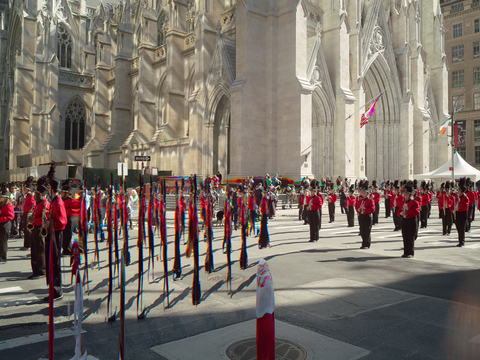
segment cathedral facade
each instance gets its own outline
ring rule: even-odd
[[[150,156],[147,166],[170,171],[175,175],[222,173],[230,177],[276,173],[296,179],[304,176],[382,179],[409,178],[442,165],[449,157],[447,136],[438,136],[438,129],[448,115],[448,76],[444,44],[445,30],[438,0],[136,0],[99,4],[64,0],[12,0],[0,9],[1,78],[0,117],[0,169],[26,168],[53,160],[88,167],[117,169],[117,163],[128,163],[131,170],[143,166],[134,156]],[[374,114],[366,126],[360,128],[360,117],[373,100],[381,95]]]

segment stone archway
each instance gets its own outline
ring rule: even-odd
[[[313,92],[312,101],[312,172],[316,178],[328,177],[333,178],[333,173],[333,120],[334,116],[333,109],[329,105],[323,93],[318,89]]]
[[[396,87],[396,83],[386,59],[380,54],[369,67],[364,77],[363,84],[365,99],[364,98],[365,108],[362,112],[366,110],[375,98],[382,94],[381,98],[378,102],[376,107],[375,114],[370,118],[369,122],[365,127],[365,157],[366,175],[368,179],[382,181],[388,178],[398,178],[401,152],[399,150],[400,106],[399,95],[399,91]]]
[[[229,134],[230,122],[230,99],[225,95],[223,95],[217,104],[214,114],[213,122],[212,165],[211,171],[215,175],[219,170],[223,175],[227,175],[230,170],[229,168],[230,148]]]

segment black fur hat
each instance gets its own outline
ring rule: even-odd
[[[55,164],[52,160],[49,171],[47,174],[48,182],[50,186],[55,192],[58,191],[59,184],[60,182],[55,176]]]
[[[350,193],[354,193],[354,185],[351,185],[349,188],[348,192]]]
[[[418,181],[415,179],[413,182],[413,188],[416,189],[417,189]]]
[[[34,190],[34,186],[33,184],[34,178],[33,176],[29,176],[25,182],[24,185],[24,187],[32,191]]]
[[[372,183],[372,188],[377,188],[377,185],[376,180],[373,180]]]
[[[459,190],[462,190],[460,191],[465,192],[466,190],[465,183],[466,185],[466,180],[465,178],[461,178],[459,181]]]
[[[5,198],[10,198],[11,194],[6,183],[7,182],[3,182],[0,186],[0,196],[4,197]]]
[[[445,190],[448,191],[450,190],[450,181],[446,181],[445,184]]]
[[[48,192],[49,184],[49,180],[47,176],[46,175],[41,177],[37,180],[36,192],[38,192],[42,195],[46,195]]]

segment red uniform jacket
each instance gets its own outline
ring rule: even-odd
[[[261,214],[268,214],[268,208],[269,200],[265,197],[267,196],[263,196],[262,200],[261,201],[261,210],[260,208]]]
[[[447,196],[448,196],[446,192],[443,191],[439,192],[441,191],[437,192],[436,196],[438,200],[438,205],[439,209],[443,209],[445,205],[447,202]]]
[[[322,208],[323,204],[323,196],[319,195],[321,196],[318,196],[310,197],[311,210],[316,211],[314,210],[319,210]]]
[[[373,193],[372,196],[373,200],[375,204],[379,203],[381,198],[381,194],[377,192],[378,193]]]
[[[422,206],[427,206],[430,202],[430,195],[428,194],[423,194],[422,197]]]
[[[395,207],[399,207],[399,203],[400,204],[404,202],[404,196],[399,194],[394,196],[392,201],[391,202],[391,208],[394,209]]]
[[[348,196],[346,202],[346,207],[348,207],[355,206],[356,200],[357,199],[353,196]]]
[[[74,216],[80,216],[81,200],[80,198],[68,198],[64,200],[64,206],[66,211],[66,215],[67,217]]]
[[[255,196],[252,193],[249,197],[248,202],[248,207],[250,211],[254,211],[256,208]]]
[[[470,204],[474,204],[476,199],[475,193],[470,191],[469,190],[466,194],[466,195],[468,198]]]
[[[337,195],[336,194],[332,194],[330,195],[329,196],[329,203],[335,203],[337,199]]]
[[[57,195],[52,201],[50,205],[51,220],[53,223],[53,228],[55,232],[64,230],[67,223],[67,217],[65,208],[63,200]]]
[[[408,200],[408,201],[402,203],[397,212],[397,214],[399,217],[408,219],[417,217],[420,213],[420,207],[417,201],[412,200]],[[404,207],[405,203],[407,208],[405,210]]]
[[[0,208],[0,223],[5,223],[10,221],[14,219],[14,208],[12,204],[6,204]]]
[[[384,194],[385,199],[392,199],[394,196],[394,192],[391,190],[386,190],[385,189]]]
[[[454,202],[455,200],[453,196],[449,195],[445,197],[445,202],[448,204],[446,204],[448,208],[452,210],[452,209],[454,206]]]
[[[462,196],[460,196],[457,202],[457,204],[456,211],[461,212],[468,211],[469,204],[469,200],[467,196],[465,194]]]
[[[38,227],[42,227],[42,217],[44,206],[47,209],[46,214],[47,219],[49,218],[50,208],[50,203],[45,199],[37,203],[34,212],[34,225]]]
[[[24,202],[23,212],[26,213],[27,213],[32,209],[35,207],[35,203],[34,196],[30,193],[26,195]]]
[[[357,199],[356,204],[355,206],[358,213],[366,215],[367,214],[372,214],[375,210],[375,205],[373,201],[371,199],[359,197],[361,198]]]

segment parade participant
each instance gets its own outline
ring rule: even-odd
[[[50,204],[46,198],[48,192],[47,188],[48,186],[48,180],[46,176],[42,176],[37,182],[36,190],[34,194],[34,198],[36,203],[32,216],[27,221],[33,224],[33,229],[31,235],[31,265],[33,272],[28,278],[31,279],[35,279],[44,276],[46,271],[45,260],[45,238],[47,233],[47,229],[44,226],[43,218],[48,219],[50,208]]]
[[[7,260],[8,240],[10,231],[11,223],[15,215],[14,212],[14,208],[12,204],[11,195],[6,186],[5,183],[2,187],[0,195],[0,264],[6,264]]]
[[[67,223],[67,215],[63,201],[59,195],[58,192],[59,181],[54,177],[54,165],[52,165],[48,174],[49,182],[48,192],[51,200],[50,205],[50,210],[47,216],[47,219],[44,225],[46,227],[48,234],[45,239],[46,274],[47,284],[48,286],[50,279],[50,260],[53,264],[53,288],[54,286],[53,299],[55,300],[63,298],[63,291],[62,287],[60,262],[62,245],[62,235]],[[45,303],[49,301],[49,296],[44,298]]]
[[[66,212],[67,219],[67,223],[62,235],[62,241],[63,255],[67,256],[71,255],[72,238],[74,230],[79,227],[78,226],[80,218],[80,214],[81,202],[80,197],[76,197],[74,189],[72,189],[70,180],[68,180],[62,185],[61,197],[63,201]],[[122,203],[123,201],[123,195],[122,197]]]
[[[392,199],[391,206],[391,207],[393,211],[393,217],[395,228],[394,226],[394,231],[399,231],[401,228],[401,221],[397,214],[398,213],[399,205],[403,202],[404,198],[400,193],[400,188],[398,184],[398,180],[396,180],[395,182],[394,189],[394,195]]]
[[[465,178],[460,179],[459,186],[458,199],[455,203],[455,207],[454,214],[456,228],[457,228],[459,244],[456,245],[459,247],[463,247],[465,244],[465,233],[468,211],[469,206],[469,202],[468,198],[465,194],[466,190],[465,183]]]
[[[342,186],[339,191],[340,206],[341,212],[342,214],[347,213],[347,209],[345,207],[347,196],[345,192],[344,187]]]
[[[239,216],[240,223],[241,229],[241,237],[242,241],[239,261],[240,269],[245,270],[248,266],[247,242],[248,222],[248,209],[247,204],[248,200],[247,196],[244,192],[243,186],[241,186],[239,190],[238,202]]]
[[[375,207],[375,212],[373,213],[372,220],[372,225],[377,225],[378,223],[379,213],[380,209],[380,205],[379,205],[381,197],[380,193],[378,193],[378,188],[376,182],[376,180],[372,180],[372,193],[369,197],[373,200]]]
[[[33,210],[35,206],[35,202],[33,193],[34,189],[33,183],[34,179],[32,176],[29,176],[25,182],[23,189],[24,194],[23,209],[22,219],[21,224],[21,228],[23,232],[24,238],[24,245],[20,250],[25,251],[31,249],[31,232],[27,228],[28,221],[27,218],[29,213]]]
[[[389,218],[391,214],[391,199],[393,198],[394,194],[395,193],[391,190],[390,181],[391,180],[387,180],[387,182],[386,187],[384,192],[385,204],[385,218]]]
[[[256,235],[255,230],[255,226],[256,216],[257,206],[255,196],[253,192],[251,192],[247,191],[247,201],[249,213],[249,222],[250,230],[249,232],[251,236],[252,232],[255,237]]]
[[[259,250],[264,248],[269,247],[268,221],[269,209],[269,196],[267,192],[264,192],[261,199],[260,208],[261,220],[259,240],[258,239]]]
[[[268,197],[268,213],[269,219],[273,219],[274,218],[276,214],[277,194],[276,195],[277,189],[273,187],[269,188],[268,188],[266,192]]]
[[[327,196],[328,208],[329,212],[329,216],[330,220],[329,223],[331,223],[335,221],[335,203],[337,199],[337,196],[333,187],[331,189],[330,187],[329,193]]]
[[[442,223],[443,235],[450,235],[452,224],[452,212],[454,205],[454,199],[452,195],[453,191],[453,188],[450,188],[450,183],[448,180],[445,185],[445,191],[442,197],[443,199],[442,203],[443,207],[442,212]]]
[[[302,199],[302,209],[303,207],[302,214],[302,218],[304,221],[304,225],[308,224],[308,208],[307,210],[309,203],[311,194],[309,189],[307,187],[304,191],[304,193]]]
[[[470,180],[470,178],[467,178],[467,189],[466,196],[468,197],[469,203],[466,226],[466,231],[469,232],[471,231],[471,224],[474,212],[475,212],[475,194],[473,191],[473,184]]]
[[[346,207],[347,217],[348,227],[354,227],[354,218],[355,206],[356,198],[354,197],[354,193],[353,184],[348,191],[348,195],[346,201]]]
[[[402,220],[402,233],[404,248],[404,253],[401,257],[408,258],[412,258],[414,255],[414,244],[416,232],[417,224],[417,218],[420,212],[419,203],[412,199],[411,193],[413,189],[408,184],[405,188],[405,192],[404,195],[405,199],[403,203],[399,209],[398,215]]]
[[[445,200],[446,196],[445,189],[445,183],[442,183],[439,190],[436,194],[436,198],[438,199],[439,217],[439,219],[443,219],[444,210],[445,206]],[[442,234],[445,235],[445,232]]]
[[[20,194],[16,185],[14,185],[10,187],[10,195],[12,202],[11,201],[13,208],[14,206],[14,218],[11,220],[10,235],[12,237],[18,234],[19,234],[20,230],[18,225],[19,225],[18,217],[19,207],[18,208],[19,202],[19,198]]]
[[[420,218],[421,224],[421,228],[427,228],[428,210],[429,205],[430,201],[430,195],[428,194],[428,190],[426,189],[426,185],[423,185],[421,189],[420,190],[421,203],[419,203],[421,209]]]
[[[361,194],[360,199],[356,203],[356,209],[359,216],[359,220],[360,232],[362,239],[362,245],[359,249],[369,249],[371,245],[372,214],[374,213],[375,209],[375,205],[373,201],[369,198],[368,181],[364,182],[364,188],[360,190]]]
[[[310,242],[314,242],[318,241],[319,237],[319,231],[321,227],[321,209],[323,205],[323,197],[316,188],[311,191],[311,196],[309,199],[309,203],[307,208],[308,210],[308,214],[310,229]]]

